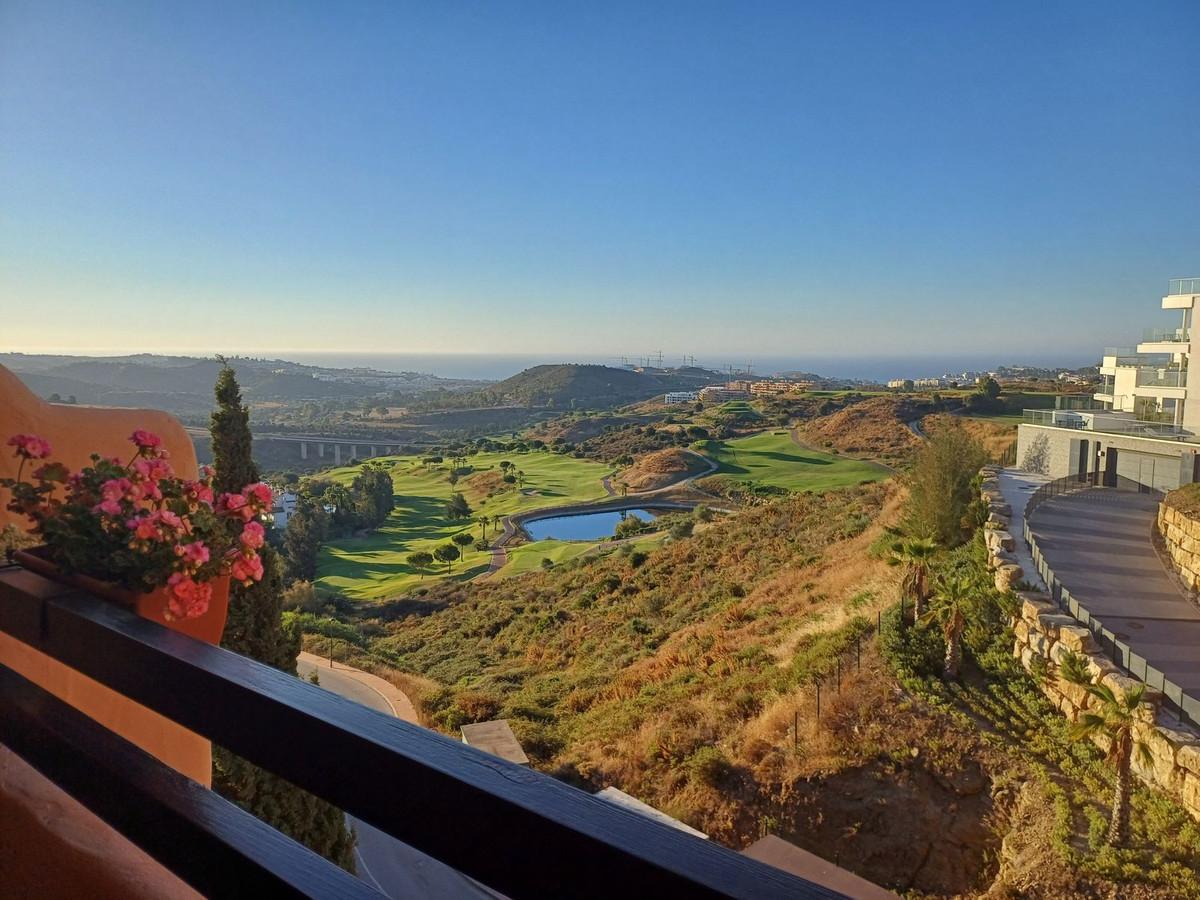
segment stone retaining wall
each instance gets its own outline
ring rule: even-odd
[[[1200,590],[1200,520],[1192,518],[1164,502],[1160,502],[1157,519],[1157,528],[1164,541],[1166,550],[1172,561],[1173,567],[1189,590]]]
[[[989,565],[993,572],[997,590],[1004,591],[1017,589],[1025,574],[1013,553],[1016,540],[1010,530],[1012,510],[1000,491],[998,477],[1000,466],[989,465],[982,468],[981,496],[988,505],[989,512],[985,525],[985,540],[989,556]]]
[[[1059,665],[1069,651],[1082,656],[1095,680],[1118,692],[1140,685],[1106,657],[1095,642],[1090,630],[1062,611],[1043,593],[1016,589],[1024,574],[1010,553],[1015,541],[1007,527],[1011,514],[998,491],[996,467],[985,467],[981,493],[990,508],[986,534],[989,556],[998,590],[1014,589],[1020,605],[1012,623],[1015,639],[1013,654],[1034,677],[1045,696],[1072,722],[1095,701],[1084,689],[1061,678]],[[1162,693],[1147,686],[1135,735],[1149,746],[1153,762],[1144,764],[1134,757],[1132,769],[1143,782],[1159,788],[1181,802],[1194,817],[1200,820],[1200,731],[1177,723],[1176,717],[1162,710]],[[1195,548],[1200,551],[1200,523],[1191,523],[1198,526]],[[1096,740],[1101,749],[1107,749],[1101,738]]]

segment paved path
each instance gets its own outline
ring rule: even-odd
[[[1148,662],[1189,693],[1200,692],[1200,609],[1184,595],[1154,548],[1151,537],[1158,501],[1151,495],[1094,488],[1046,500],[1030,517],[1031,529],[1047,563],[1078,602]]]
[[[1014,555],[1025,574],[1024,580],[1044,591],[1046,588],[1036,567],[1029,548],[1024,540],[1024,511],[1030,497],[1040,486],[1050,480],[1048,476],[1030,473],[1014,468],[1001,470],[999,477],[999,485],[1001,493],[1012,510],[1011,522],[1009,532],[1013,535],[1015,547]]]
[[[364,822],[347,815],[359,838],[355,853],[359,877],[392,898],[494,898],[498,896],[459,872]],[[388,682],[369,673],[335,662],[331,669],[328,660],[309,653],[301,653],[297,666],[300,676],[307,678],[314,670],[318,673],[320,687],[366,706],[418,725],[415,711],[409,698]]]

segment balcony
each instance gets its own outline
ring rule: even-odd
[[[1135,385],[1141,387],[1187,388],[1187,369],[1171,368],[1141,367],[1137,371]]]
[[[1194,277],[1190,278],[1178,278],[1169,280],[1169,285],[1167,296],[1190,295],[1200,294],[1200,277]]]
[[[1141,419],[1127,412],[1050,410],[1044,409],[1025,409],[1023,417],[1024,424],[1053,427],[1110,434],[1125,435],[1177,441],[1195,441],[1196,435],[1178,425]]]
[[[839,893],[599,799],[535,771],[500,760],[436,733],[368,709],[267,666],[178,634],[86,593],[63,588],[17,566],[0,567],[0,631],[125,696],[339,806],[356,817],[507,896],[839,897]],[[264,896],[379,897],[373,888],[155,759],[6,666],[0,665],[0,742],[193,889],[210,896]]]
[[[1190,341],[1190,329],[1183,328],[1175,329],[1144,329],[1141,344],[1178,343],[1185,343]]]

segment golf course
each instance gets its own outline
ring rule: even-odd
[[[766,486],[794,492],[825,491],[890,477],[891,472],[884,467],[871,462],[834,455],[800,447],[792,439],[790,431],[764,431],[750,436],[719,442],[709,442],[703,452],[719,464],[714,476],[756,486]]]
[[[600,481],[613,470],[603,464],[544,451],[521,453],[481,453],[467,457],[471,472],[450,485],[448,463],[425,465],[418,456],[383,457],[371,461],[386,466],[395,486],[396,506],[384,525],[369,535],[328,541],[322,548],[318,561],[318,587],[357,599],[380,599],[399,595],[418,586],[423,579],[446,576],[446,565],[435,564],[426,570],[415,570],[406,559],[416,551],[432,552],[464,530],[481,537],[480,516],[501,517],[520,512],[602,499],[607,495]],[[451,568],[452,578],[467,579],[485,572],[490,564],[491,553],[468,546]],[[454,520],[447,517],[445,505],[454,493],[462,493],[473,510],[470,518]],[[322,477],[348,486],[360,469],[355,465],[323,472]],[[523,486],[503,482],[499,463],[508,461],[523,473]],[[496,532],[489,523],[486,533],[490,541]],[[540,564],[540,555],[531,565]]]
[[[419,587],[426,580],[449,578],[467,580],[486,573],[493,554],[468,544],[449,568],[440,562],[418,570],[409,563],[410,555],[421,550],[430,553],[463,532],[493,542],[502,528],[495,520],[515,514],[606,499],[602,479],[612,473],[611,467],[595,461],[540,450],[520,453],[480,453],[470,456],[456,484],[451,484],[449,462],[427,463],[417,456],[382,457],[371,462],[386,466],[393,480],[397,505],[383,525],[368,535],[329,540],[322,548],[318,560],[317,587],[358,600],[379,600],[398,596]],[[732,440],[706,442],[701,451],[719,465],[713,477],[787,491],[825,491],[889,477],[889,470],[873,463],[810,450],[794,444],[788,431],[768,431]],[[571,541],[549,539],[509,545],[506,564],[491,577],[505,578],[540,569],[547,558],[553,566],[614,545],[608,540]],[[462,493],[473,511],[468,518],[450,519],[445,506],[454,493]],[[331,469],[320,476],[347,486],[359,471],[358,465]],[[661,532],[636,537],[630,543],[640,549],[650,549],[666,540]],[[502,462],[512,463],[511,472],[521,471],[520,483],[504,482]]]

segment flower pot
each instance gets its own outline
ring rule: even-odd
[[[213,589],[208,611],[196,618],[168,620],[164,615],[168,601],[168,588],[162,587],[150,592],[135,592],[104,581],[80,574],[66,574],[47,558],[44,548],[36,547],[29,550],[17,550],[12,553],[13,560],[29,570],[59,583],[79,589],[130,609],[140,616],[163,625],[172,630],[214,645],[220,642],[228,612],[230,577],[226,575],[215,578],[210,582]]]

